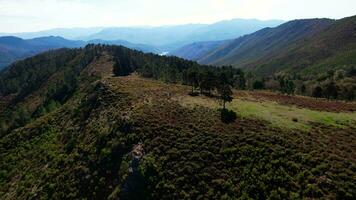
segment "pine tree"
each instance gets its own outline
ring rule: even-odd
[[[323,91],[321,87],[320,86],[316,86],[318,87],[315,87],[312,93],[312,96],[316,98],[321,98],[323,93]]]
[[[225,85],[221,86],[218,90],[219,95],[220,93],[220,99],[222,100],[223,106],[223,110],[227,109],[226,108],[226,102],[231,102],[233,100],[231,86],[227,85]]]

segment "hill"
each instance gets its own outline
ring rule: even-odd
[[[159,54],[163,52],[159,49],[150,45],[140,44],[136,44],[121,40],[112,41],[102,40],[92,40],[87,42],[75,40],[68,40],[64,38],[60,37],[56,37],[52,36],[29,39],[25,40],[17,37],[11,36],[6,36],[4,37],[0,37],[0,70],[4,68],[14,62],[37,54],[43,52],[50,50],[62,48],[72,48],[83,47],[88,44],[99,44],[120,45],[147,53],[154,53]]]
[[[257,70],[263,73],[267,71],[275,71],[298,72],[305,76],[312,73],[313,74],[324,71],[341,69],[346,70],[354,67],[356,63],[355,57],[356,39],[355,41],[356,25],[356,16],[336,20],[333,24],[317,34],[303,40],[299,40],[296,44],[290,46],[273,59],[262,59],[252,64],[255,65]]]
[[[72,48],[80,47],[85,45],[85,43],[81,41],[75,41],[67,40],[63,38],[59,37],[44,37],[26,40],[19,38],[11,36],[7,36],[3,37],[0,37],[0,70],[5,67],[14,62],[21,59],[32,56],[39,53],[52,49],[56,49],[65,47]]]
[[[208,53],[213,49],[215,49],[220,46],[224,43],[228,43],[230,41],[228,40],[226,41],[214,41],[198,42],[192,43],[184,46],[169,53],[171,55],[190,60],[198,60],[202,57],[206,55]]]
[[[222,122],[218,111],[219,103],[211,96],[200,95],[194,96],[188,95],[192,88],[178,83],[187,84],[184,73],[197,67],[202,70],[221,70],[176,58],[144,53],[117,46],[89,45],[81,49],[63,49],[47,52],[24,60],[12,65],[0,74],[0,194],[3,199],[220,199],[250,198],[255,199],[303,199],[314,198],[337,199],[352,199],[356,198],[355,171],[355,136],[354,129],[356,125],[355,104],[302,97],[290,97],[272,93],[234,91],[234,100],[227,106],[238,113],[236,121],[227,124]]]
[[[265,57],[272,58],[285,50],[290,45],[301,39],[305,39],[314,35],[325,29],[333,23],[333,21],[328,19],[311,19],[309,20],[297,20],[285,23],[275,28],[269,28],[263,29],[252,34],[246,35],[230,42],[222,45],[213,50],[200,58],[198,62],[213,64],[229,64],[240,67],[244,67],[250,63]]]
[[[266,28],[251,34],[214,46],[202,45],[202,53],[198,53],[197,56],[190,56],[190,52],[199,52],[200,46],[192,44],[182,48],[174,52],[175,55],[185,58],[195,60],[202,64],[223,65],[232,65],[236,67],[248,70],[253,71],[260,76],[269,76],[282,73],[307,75],[308,73],[313,72],[317,75],[324,71],[342,69],[347,70],[354,66],[355,62],[353,58],[355,45],[354,37],[356,24],[356,16],[338,20],[322,19],[317,19],[297,20],[291,21],[274,28]]]

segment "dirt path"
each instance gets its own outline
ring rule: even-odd
[[[125,181],[122,185],[120,197],[120,199],[127,200],[138,199],[142,199],[142,197],[145,185],[144,180],[139,170],[140,161],[144,155],[144,151],[143,147],[141,143],[140,143],[136,145],[135,145],[130,153],[131,157],[130,165],[129,170],[129,174]]]

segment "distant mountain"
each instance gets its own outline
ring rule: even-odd
[[[59,37],[44,37],[26,40],[17,37],[11,36],[7,36],[5,37],[0,37],[0,70],[13,62],[24,58],[29,57],[42,52],[52,49],[56,49],[65,47],[70,48],[81,47],[85,45],[86,43],[82,41],[77,41],[67,40],[63,38]]]
[[[224,40],[236,38],[240,36],[254,32],[263,28],[277,26],[283,23],[283,21],[277,20],[269,20],[265,21],[253,19],[235,19],[231,20],[222,21],[212,24],[194,24],[178,25],[154,27],[141,26],[133,27],[109,27],[105,28],[101,27],[89,28],[63,28],[51,29],[37,32],[15,33],[0,33],[0,36],[5,36],[10,35],[26,39],[48,36],[58,36],[73,40],[79,40],[90,41],[94,40],[117,41],[125,41],[136,44],[143,44],[157,47],[163,51],[172,51],[190,43],[213,40]]]
[[[151,27],[131,27],[107,28],[84,39],[89,40],[94,39],[117,40],[125,40],[134,43],[142,43],[161,47],[168,51],[178,48],[190,43],[211,40],[223,40],[235,38],[246,34],[251,33],[266,27],[273,27],[281,24],[284,21],[273,20],[265,21],[245,19],[233,19],[235,20],[223,21],[212,24],[193,24],[173,26]]]
[[[92,28],[58,28],[46,30],[35,32],[14,33],[0,33],[0,36],[7,36],[9,35],[22,38],[25,39],[29,39],[41,37],[54,36],[58,36],[69,39],[74,40],[79,40],[84,37],[87,37],[102,30],[104,28],[100,27],[94,27]]]
[[[203,64],[226,65],[232,65],[236,67],[252,70],[261,75],[271,75],[282,71],[289,72],[304,72],[313,70],[319,73],[329,69],[350,66],[356,64],[355,58],[356,56],[356,16],[352,17],[346,18],[340,20],[322,19],[310,19],[290,21],[275,28],[267,28],[222,44],[217,47],[212,47],[206,54],[193,59]],[[180,53],[183,58],[185,53]]]
[[[121,45],[129,48],[141,51],[148,53],[148,52],[153,53],[159,54],[163,51],[155,47],[148,45],[140,44],[136,44],[121,40],[112,41],[98,40],[93,40],[86,42],[78,40],[68,40],[64,38],[51,36],[49,37],[43,37],[25,40],[17,37],[11,36],[7,36],[3,37],[0,37],[0,70],[5,67],[14,62],[21,59],[29,57],[34,55],[51,49],[66,48],[74,48],[83,47],[88,43],[98,44]]]
[[[269,56],[274,52],[279,53],[280,50],[300,39],[304,39],[309,37],[316,33],[318,33],[332,24],[334,20],[324,19],[309,19],[305,20],[299,20],[291,21],[274,28],[266,28],[251,34],[238,38],[220,46],[218,48],[198,60],[203,63],[204,63],[225,65],[223,64],[243,65],[255,59],[259,59],[260,57]]]
[[[97,40],[91,40],[86,43],[100,44],[115,45],[119,45],[124,46],[128,48],[137,50],[141,51],[145,53],[154,53],[159,54],[163,52],[158,48],[150,45],[142,44],[137,44],[131,43],[127,41],[121,40],[115,40],[111,41],[105,40],[95,39]]]
[[[212,50],[215,49],[221,45],[225,43],[227,43],[231,41],[229,40],[225,40],[223,41],[214,41],[198,42],[192,43],[184,46],[169,53],[169,55],[173,55],[178,57],[190,60],[198,60],[204,56]]]

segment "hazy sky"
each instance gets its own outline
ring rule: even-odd
[[[341,18],[347,16],[356,15],[356,0],[0,0],[0,32],[12,32],[35,31],[58,27],[84,27],[107,26],[164,25],[194,23],[210,23],[226,19],[239,18],[278,19],[288,20],[302,18],[326,17],[331,18]]]

